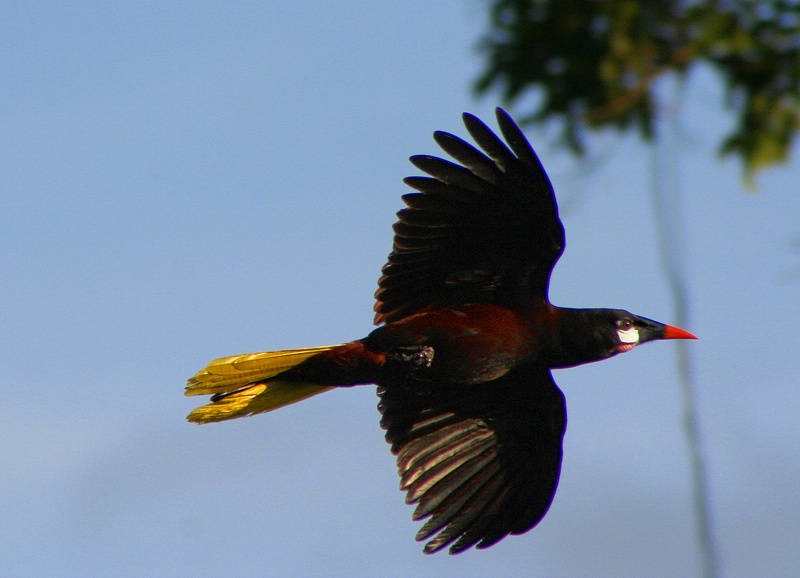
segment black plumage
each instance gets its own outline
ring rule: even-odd
[[[430,156],[411,156],[412,163],[430,176],[404,179],[416,191],[403,196],[406,207],[398,212],[392,251],[379,279],[374,320],[379,327],[363,339],[340,345],[237,356],[216,360],[189,381],[187,395],[212,394],[211,403],[192,412],[188,419],[201,423],[224,420],[275,409],[336,387],[377,383],[382,426],[396,459],[407,502],[416,504],[414,519],[426,519],[416,538],[428,541],[424,550],[430,554],[449,545],[451,554],[473,547],[486,548],[509,534],[523,533],[538,523],[549,509],[558,484],[566,419],[564,397],[553,381],[550,370],[599,360],[630,350],[638,344],[657,339],[695,338],[685,331],[619,310],[558,308],[548,302],[550,272],[564,250],[564,233],[551,183],[533,149],[508,115],[498,108],[497,120],[507,145],[476,117],[464,114],[465,126],[482,151],[449,133],[435,132],[435,141],[460,164]]]

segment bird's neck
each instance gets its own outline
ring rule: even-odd
[[[564,368],[600,360],[615,355],[616,350],[607,333],[599,325],[597,317],[598,309],[574,309],[553,307],[551,315],[553,324],[551,332],[544,332],[547,337],[547,341],[543,343],[542,361],[551,368]]]

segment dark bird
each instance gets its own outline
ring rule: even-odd
[[[428,541],[423,551],[433,553],[452,543],[449,553],[458,553],[470,547],[487,548],[508,535],[525,533],[546,514],[558,485],[566,418],[565,402],[549,371],[612,357],[650,340],[695,338],[691,333],[620,310],[555,308],[548,300],[549,275],[564,249],[564,234],[552,186],[536,154],[512,119],[499,108],[496,117],[507,145],[476,117],[464,113],[464,124],[483,152],[452,134],[434,132],[436,143],[460,164],[426,155],[410,157],[413,164],[431,177],[411,176],[404,182],[417,191],[402,196],[407,207],[397,213],[392,251],[378,281],[374,322],[380,326],[363,339],[340,345],[233,356],[213,361],[188,382],[186,395],[211,394],[210,404],[194,410],[187,419],[201,424],[269,411],[337,387],[371,384],[378,386],[380,421],[397,463],[407,503],[416,504],[414,520],[427,518],[415,539]]]

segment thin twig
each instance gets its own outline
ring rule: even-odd
[[[654,138],[652,164],[652,185],[658,241],[666,276],[674,301],[676,323],[680,327],[689,327],[689,297],[683,266],[685,255],[683,248],[684,235],[678,178],[677,145],[679,96],[670,108],[662,107],[665,123],[667,140],[657,130]],[[711,518],[706,470],[699,427],[692,362],[686,342],[678,340],[677,344],[677,368],[682,391],[684,426],[689,455],[694,508],[697,526],[699,548],[702,560],[704,578],[715,578],[718,574],[718,562]]]

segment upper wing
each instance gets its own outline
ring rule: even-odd
[[[503,110],[497,109],[498,123],[508,147],[478,118],[465,113],[463,119],[467,129],[485,154],[459,138],[444,132],[434,132],[435,141],[462,166],[431,156],[411,156],[412,163],[433,177],[408,177],[404,182],[421,192],[406,194],[402,198],[409,207],[398,212],[392,251],[383,269],[376,295],[375,324],[394,321],[425,308],[450,306],[468,303],[488,303],[510,306],[521,297],[546,299],[550,272],[564,249],[564,234],[551,184],[540,162],[519,128]]]
[[[432,553],[457,540],[450,550],[451,555],[477,544],[478,549],[490,546],[509,534],[521,534],[536,525],[546,513],[555,492],[559,476],[566,417],[564,398],[546,368],[529,367],[517,369],[494,381],[475,385],[428,383],[417,381],[379,385],[381,424],[396,456],[402,488],[407,491],[406,503],[418,503],[413,519],[430,516],[415,538],[422,541],[439,532],[425,547],[425,553]]]

